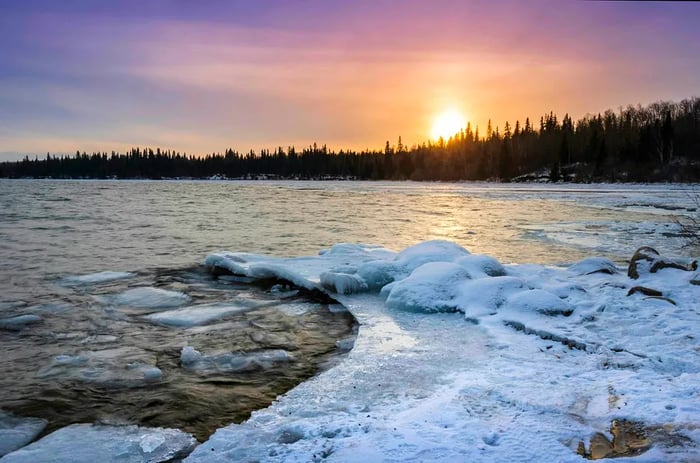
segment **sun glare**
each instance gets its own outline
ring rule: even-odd
[[[453,109],[451,110],[446,110],[435,117],[430,134],[433,139],[438,139],[441,137],[445,140],[453,136],[466,126],[466,119],[461,113]]]

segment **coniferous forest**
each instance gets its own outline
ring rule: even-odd
[[[659,102],[644,106],[631,106],[595,115],[588,115],[575,122],[567,115],[546,114],[535,121],[528,119],[498,126],[490,122],[484,130],[469,125],[452,137],[409,147],[403,145],[400,136],[394,143],[387,141],[383,150],[332,150],[316,144],[299,150],[293,147],[242,153],[229,148],[225,152],[199,156],[159,149],[135,148],[126,153],[76,153],[72,156],[47,154],[33,159],[27,156],[21,161],[0,163],[0,177],[157,179],[170,178],[233,178],[420,180],[455,181],[459,180],[613,182],[700,181],[700,97],[677,102]]]

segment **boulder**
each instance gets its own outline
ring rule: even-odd
[[[649,273],[655,273],[665,268],[673,268],[688,271],[692,271],[697,270],[698,266],[697,261],[685,261],[678,259],[673,259],[662,256],[653,248],[646,246],[638,248],[632,258],[628,267],[628,276],[633,279],[638,279],[642,274]]]

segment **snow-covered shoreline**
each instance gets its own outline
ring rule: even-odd
[[[588,258],[567,268],[528,264],[503,265],[491,257],[472,254],[454,243],[429,240],[398,253],[376,246],[341,244],[312,257],[277,258],[245,253],[220,253],[207,256],[204,265],[252,278],[277,278],[308,289],[324,289],[343,304],[362,324],[353,349],[341,363],[292,389],[267,408],[253,413],[248,421],[220,428],[185,460],[191,462],[264,461],[275,462],[336,461],[340,462],[409,461],[585,461],[576,451],[588,448],[596,432],[607,436],[612,420],[627,420],[648,428],[652,446],[633,461],[692,461],[700,458],[700,341],[697,337],[700,291],[698,272],[665,267],[651,274],[651,262],[641,262],[639,278],[633,280],[606,258]],[[23,462],[21,450],[5,457],[8,461]],[[25,449],[43,445],[41,440]],[[656,289],[661,295],[641,289]]]
[[[587,259],[567,269],[532,265],[507,265],[504,277],[491,259],[471,255],[449,243],[428,241],[394,256],[378,248],[363,249],[342,244],[317,258],[283,260],[241,255],[209,256],[206,264],[226,266],[226,259],[234,258],[236,272],[299,279],[333,288],[333,273],[344,292],[353,292],[345,275],[361,276],[355,287],[359,292],[390,274],[396,281],[381,291],[386,298],[369,293],[337,296],[362,323],[355,347],[342,364],[296,387],[270,407],[254,413],[248,422],[220,429],[187,459],[193,462],[264,461],[584,461],[576,452],[581,442],[586,449],[594,433],[606,433],[612,421],[626,419],[668,432],[633,461],[687,461],[699,458],[700,385],[700,345],[696,335],[700,287],[689,283],[697,273],[668,268],[633,280],[606,259]],[[668,300],[629,292],[635,285],[659,289]],[[569,307],[570,315],[540,309]],[[450,303],[457,313],[431,313],[449,311]]]

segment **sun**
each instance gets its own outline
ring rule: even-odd
[[[453,136],[466,126],[466,119],[460,112],[454,109],[448,109],[437,115],[433,121],[430,134],[433,139],[437,139],[442,138],[446,140]]]

